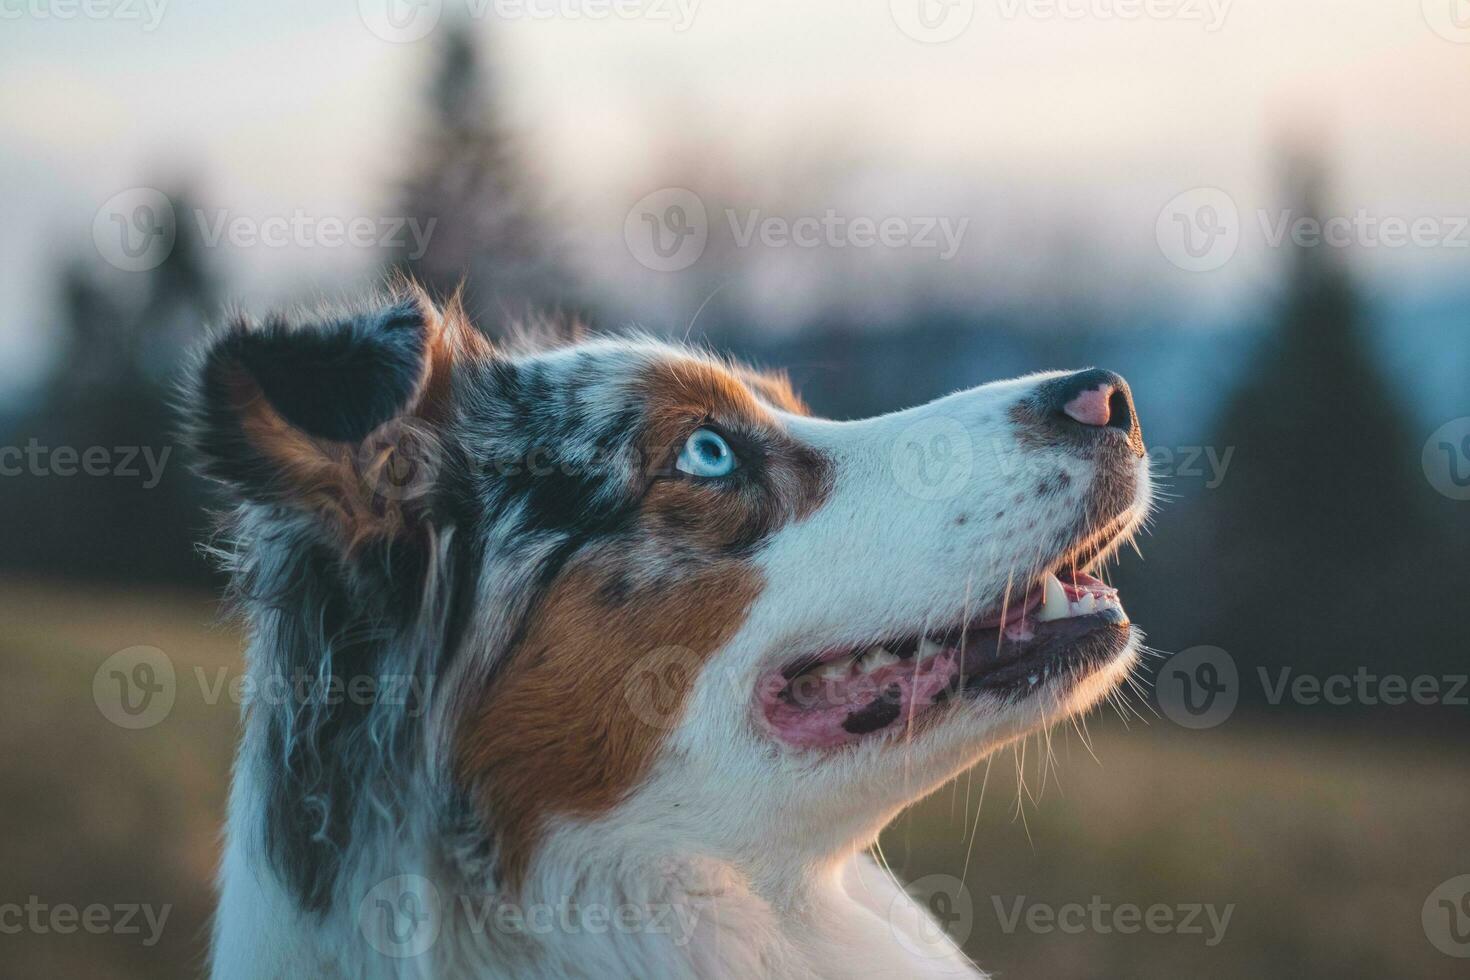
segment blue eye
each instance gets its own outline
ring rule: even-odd
[[[735,469],[737,461],[733,451],[725,439],[716,432],[707,428],[700,428],[689,437],[677,457],[676,466],[681,472],[700,477],[719,477],[727,475]]]

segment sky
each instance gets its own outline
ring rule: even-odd
[[[1470,260],[1470,235],[1456,220],[1470,213],[1470,0],[868,0],[739,0],[266,0],[249,4],[167,0],[0,0],[0,293],[0,384],[17,383],[44,358],[56,263],[78,255],[127,288],[94,234],[121,193],[189,181],[205,221],[300,216],[314,229],[325,218],[392,218],[392,184],[411,162],[435,32],[456,16],[471,18],[495,57],[504,109],[573,260],[594,285],[642,321],[678,323],[692,316],[710,286],[700,267],[655,269],[633,241],[639,202],[667,188],[697,183],[710,236],[742,261],[729,287],[758,321],[778,330],[829,306],[876,315],[923,290],[961,302],[1033,304],[1058,294],[1125,306],[1142,294],[1177,307],[1182,322],[1231,311],[1260,293],[1296,224],[1281,224],[1281,147],[1305,139],[1320,147],[1331,168],[1330,202],[1355,263],[1382,288],[1415,291],[1461,276]],[[351,292],[372,280],[376,252],[304,239],[298,234],[279,247],[224,236],[209,254],[231,297],[247,306]],[[897,245],[859,246],[852,221],[899,219]],[[831,212],[845,230],[822,230],[813,246],[792,244],[797,219]],[[948,220],[957,248],[920,245],[924,225]],[[1392,245],[1395,220],[1412,240]]]

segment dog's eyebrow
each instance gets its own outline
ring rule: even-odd
[[[786,372],[768,372],[746,367],[741,367],[735,370],[736,376],[742,381],[762,400],[774,408],[792,414],[810,416],[810,409],[795,391]]]

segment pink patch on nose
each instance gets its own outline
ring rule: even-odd
[[[1110,411],[1109,402],[1114,390],[1111,385],[1103,384],[1095,388],[1082,392],[1066,403],[1063,409],[1066,415],[1085,425],[1106,426],[1110,419]]]

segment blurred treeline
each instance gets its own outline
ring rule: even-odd
[[[876,323],[851,310],[834,311],[779,336],[753,328],[721,286],[721,263],[736,259],[713,250],[685,275],[705,297],[693,338],[769,366],[785,366],[819,413],[850,418],[898,408],[976,383],[1031,370],[1102,363],[1131,377],[1150,444],[1162,448],[1161,482],[1169,496],[1142,546],[1145,561],[1126,553],[1113,573],[1132,614],[1163,652],[1210,644],[1229,651],[1243,674],[1242,700],[1264,711],[1258,669],[1328,675],[1366,669],[1405,675],[1463,673],[1470,506],[1436,494],[1419,469],[1423,432],[1369,343],[1371,315],[1341,257],[1320,249],[1283,253],[1282,287],[1205,355],[1171,357],[1169,330],[1130,331],[1083,307],[983,315],[915,299]],[[19,414],[2,421],[0,445],[172,448],[159,484],[151,488],[141,479],[25,474],[0,478],[0,568],[13,574],[155,583],[210,583],[214,574],[195,546],[209,531],[207,491],[190,474],[176,435],[176,383],[189,350],[224,312],[221,279],[187,222],[178,222],[176,244],[167,261],[120,291],[97,273],[95,256],[81,254],[57,271],[55,331],[65,339],[54,372]],[[608,327],[622,326],[563,262],[514,137],[500,119],[495,82],[470,32],[451,30],[440,35],[437,70],[416,133],[412,167],[396,190],[401,215],[437,221],[427,252],[420,257],[384,256],[384,270],[403,268],[442,296],[465,282],[467,308],[492,336],[513,319],[546,309]],[[1307,154],[1291,163],[1286,192],[1310,214],[1323,181]],[[1406,723],[1457,724],[1470,715],[1462,706],[1394,713]],[[1180,465],[1198,447],[1229,463],[1217,481]],[[175,210],[187,211],[190,188],[172,187]],[[1332,707],[1334,716],[1362,720],[1360,711]],[[1288,702],[1272,713],[1302,712]]]

